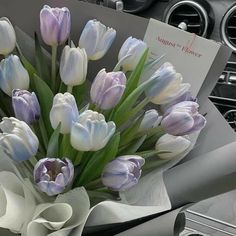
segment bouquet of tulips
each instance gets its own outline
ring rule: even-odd
[[[199,106],[190,91],[190,84],[183,83],[181,74],[176,72],[173,65],[167,62],[162,64],[163,57],[152,61],[148,60],[148,46],[141,40],[130,37],[123,44],[119,52],[118,59],[113,71],[108,72],[102,67],[95,78],[87,78],[87,70],[93,70],[93,61],[101,59],[110,48],[117,34],[116,30],[108,27],[96,20],[89,20],[83,30],[78,43],[70,41],[71,20],[70,11],[66,8],[52,8],[45,5],[40,13],[40,23],[41,37],[44,43],[40,45],[40,38],[35,34],[35,62],[28,61],[17,42],[15,30],[7,17],[0,18],[0,53],[3,57],[0,63],[0,119],[0,147],[1,161],[12,166],[14,173],[7,170],[0,172],[0,194],[6,204],[4,219],[0,217],[0,226],[23,235],[69,235],[72,229],[84,223],[89,213],[90,206],[105,200],[122,201],[121,194],[138,185],[140,178],[180,157],[184,157],[193,147],[193,143],[189,135],[198,133],[205,126],[206,120],[198,111]],[[44,48],[44,44],[51,46],[51,56]],[[153,69],[159,64],[159,68],[152,73]],[[152,104],[152,109],[147,109]]]

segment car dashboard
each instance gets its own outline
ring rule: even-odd
[[[167,23],[171,25],[214,41],[220,42],[230,47],[234,51],[231,56],[231,57],[226,66],[225,70],[220,77],[216,85],[209,98],[217,107],[224,116],[234,130],[236,131],[236,2],[233,0],[226,0],[222,1],[216,0],[142,0],[125,0],[124,3],[124,11],[147,18],[153,18]]]

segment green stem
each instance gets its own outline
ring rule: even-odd
[[[29,158],[30,163],[34,166],[36,165],[38,161],[34,155],[30,160]]]
[[[52,55],[51,60],[52,58],[51,65],[51,71],[52,87],[53,91],[55,91],[56,87],[56,70],[57,54],[57,46],[52,46]]]
[[[89,190],[98,189],[96,188],[104,187],[102,183],[100,178],[98,179],[93,181],[85,185],[85,188]]]
[[[94,191],[87,191],[88,194],[90,198],[98,198],[103,199],[116,200],[118,199],[117,195],[108,192]]]
[[[42,153],[45,153],[46,149],[46,147],[44,148],[41,143],[40,140],[41,139],[42,141],[42,137],[40,136],[41,130],[39,126],[39,130],[37,124],[39,124],[39,122],[37,123],[33,124],[35,125],[30,125],[30,127],[37,137],[38,137],[39,141],[39,146],[38,151]]]
[[[46,150],[47,150],[48,144],[48,140],[47,131],[43,120],[42,117],[39,119],[39,125],[43,141],[45,149]]]
[[[159,159],[159,160],[147,162],[142,168],[143,172],[147,173],[153,169],[155,169],[165,164],[171,160],[165,160]]]
[[[0,109],[0,117],[7,117],[7,116],[1,108]]]
[[[74,165],[76,166],[80,164],[82,160],[84,152],[80,151],[79,151],[76,156],[75,158]]]
[[[137,152],[134,154],[142,157],[145,159],[152,157],[161,153],[160,151],[156,150],[147,150],[149,151]]]
[[[67,88],[67,92],[71,93],[72,95],[73,87],[73,86],[68,85]]]

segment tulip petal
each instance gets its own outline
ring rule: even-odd
[[[173,135],[180,136],[184,135],[187,131],[191,130],[194,124],[194,120],[189,113],[185,112],[177,112],[173,111],[175,112],[171,112],[168,116],[164,117],[161,123],[162,127],[164,128],[166,132]]]
[[[157,156],[160,157],[162,159],[171,159],[178,155],[182,153],[186,150],[191,146],[191,142],[188,136],[175,136],[167,134],[164,134],[157,142],[155,148],[160,152],[167,152],[165,153],[161,153]]]
[[[88,130],[80,124],[78,123],[74,123],[72,127],[71,135],[71,139],[70,137],[72,148],[73,146],[76,150],[83,151],[90,151],[91,147],[92,143],[91,145],[90,133],[88,133]]]

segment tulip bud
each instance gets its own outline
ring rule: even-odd
[[[198,112],[198,104],[194,102],[189,101],[186,101],[179,103],[170,108],[165,112],[164,117],[161,123],[161,125],[167,133],[177,136],[182,136],[188,134],[190,134],[196,131],[200,131],[204,127],[206,123],[206,119],[200,114]]]
[[[144,131],[157,127],[160,123],[162,118],[155,109],[151,109],[151,110],[146,111],[140,125],[139,130],[140,131]]]
[[[86,25],[80,37],[79,43],[79,47],[81,48],[85,48],[89,60],[97,60],[101,58],[106,54],[114,40],[116,36],[116,32],[114,29],[107,27],[100,22],[95,19],[93,20],[89,20]]]
[[[16,38],[15,31],[11,23],[8,18],[4,17],[3,17],[1,18],[0,19],[0,54],[5,55],[5,56],[12,52],[14,50],[16,43]]]
[[[138,183],[139,179],[141,176],[141,167],[144,165],[145,161],[142,157],[134,155],[129,155],[125,156],[121,156],[117,158],[111,162],[106,165],[102,173],[102,183],[107,187],[113,190],[114,191],[124,191],[132,187]]]
[[[106,73],[105,69],[102,69],[98,74],[95,79],[91,87],[90,95],[91,97],[92,102],[98,107],[104,110],[107,110],[112,108],[116,106],[120,100],[123,94],[126,87],[126,77],[124,73],[122,72],[112,72]]]
[[[147,47],[146,43],[141,40],[139,40],[135,38],[129,37],[124,43],[121,48],[119,52],[118,59],[118,61],[122,61],[121,65],[124,71],[132,71],[135,69],[144,53],[147,48]],[[122,59],[124,58],[129,55],[131,55],[124,60]]]
[[[86,53],[84,49],[80,49],[79,47],[75,48],[70,48],[69,46],[65,46],[64,51],[63,49],[60,65],[60,75],[63,82],[67,85],[74,86],[82,84],[85,81],[87,73],[87,68],[88,62]]]
[[[34,171],[34,180],[37,185],[41,191],[46,193],[49,196],[53,196],[63,192],[68,185],[72,182],[74,174],[74,167],[70,160],[68,159],[60,160],[62,159],[50,158],[44,158],[39,161],[35,166]]]
[[[168,63],[165,63],[153,74],[151,78],[152,78],[156,81],[155,82],[151,87],[146,90],[146,95],[150,100],[153,103],[159,105],[169,103],[186,92],[187,91],[189,91],[190,86],[191,85],[186,83],[182,83],[182,75],[176,72],[172,64]]]
[[[15,115],[16,118],[20,120],[24,121],[28,124],[31,124],[39,120],[40,116],[40,106],[37,97],[34,92],[31,93],[26,90],[22,90],[16,89],[17,90],[13,90],[12,101],[13,108]]]
[[[191,146],[191,141],[190,141],[188,136],[175,136],[167,134],[165,134],[158,140],[155,147],[157,151],[159,151],[158,157],[162,159],[168,159],[166,160],[172,159],[185,151]]]
[[[12,118],[6,118],[5,116],[0,124],[0,130],[4,133],[0,133],[0,147],[2,147],[4,151],[8,156],[14,160],[19,162],[27,160],[36,155],[38,149],[39,143],[37,136],[33,133],[29,126],[23,121],[20,121],[15,118],[11,117]]]
[[[74,96],[67,92],[63,94],[59,93],[55,95],[53,101],[53,105],[50,112],[50,121],[53,128],[53,130],[57,128],[59,124],[61,124],[60,133],[65,134],[70,133],[72,125],[73,122],[77,121],[78,117],[79,117],[79,113],[76,102]]]
[[[10,96],[12,96],[12,90],[17,89],[23,89],[27,90],[29,87],[29,75],[27,71],[23,66],[18,56],[14,55],[11,55],[4,59],[0,62],[0,87],[3,91],[5,93]]]
[[[71,145],[76,149],[80,151],[97,151],[101,149],[106,146],[106,145],[115,132],[116,128],[115,123],[111,121],[107,123],[105,120],[105,118],[102,114],[90,110],[86,110],[86,111],[81,114],[80,114],[79,118],[75,123],[74,121],[72,126],[71,133]]]
[[[68,38],[70,33],[71,27],[71,18],[69,9],[65,7],[61,8],[52,8],[46,5],[45,5],[41,11],[40,14],[40,26],[41,34],[43,39],[46,44],[52,46],[56,46],[64,43]]]

